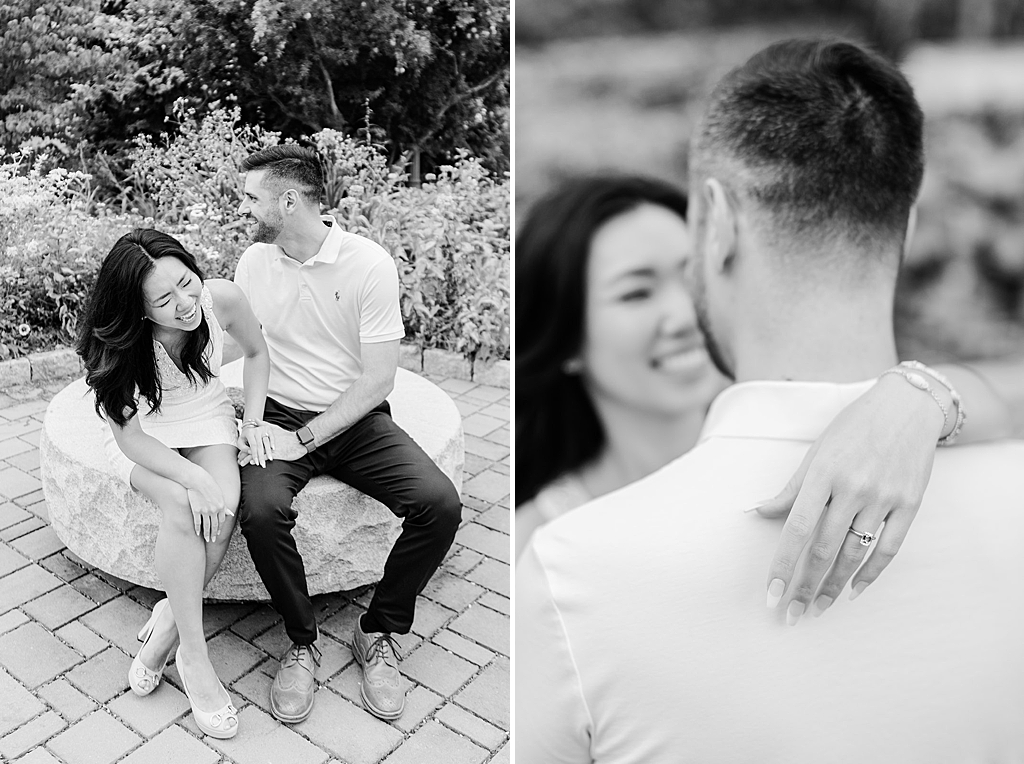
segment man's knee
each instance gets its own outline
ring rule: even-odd
[[[295,514],[292,508],[293,495],[284,485],[264,484],[259,486],[243,486],[241,503],[239,507],[238,520],[243,534],[247,537],[267,537],[279,528],[288,531],[294,526]]]
[[[425,488],[421,500],[429,513],[433,523],[440,531],[453,534],[458,528],[461,522],[462,503],[458,493],[451,481],[442,473],[438,472],[434,480],[430,481]]]

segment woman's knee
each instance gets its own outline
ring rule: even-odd
[[[156,503],[161,511],[162,524],[172,530],[179,532],[189,532],[194,533],[194,522],[187,490],[179,484],[175,483],[164,492]]]

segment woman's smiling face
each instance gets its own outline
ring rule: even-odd
[[[685,414],[697,407],[704,408],[720,388],[697,324],[697,316],[685,282],[685,270],[691,263],[691,243],[685,221],[670,209],[652,204],[643,204],[604,223],[592,237],[586,275],[584,337],[579,359],[585,387],[600,409],[602,403],[639,412],[668,416]]]
[[[175,257],[168,256],[157,259],[143,286],[145,310],[146,316],[155,326],[177,330],[192,331],[200,326],[202,311],[199,302],[202,290],[202,282],[199,277]]]

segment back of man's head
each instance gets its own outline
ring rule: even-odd
[[[694,189],[710,177],[718,178],[731,192],[759,209],[766,235],[776,243],[813,246],[840,238],[852,244],[900,257],[909,216],[923,176],[922,112],[906,79],[891,62],[850,42],[830,40],[789,40],[773,44],[727,75],[716,87],[694,141],[691,161]]]
[[[293,144],[282,144],[263,149],[250,155],[243,160],[239,167],[242,173],[265,171],[262,181],[264,185],[278,192],[294,187],[306,201],[314,206],[319,204],[324,188],[324,171],[320,156],[314,150]]]

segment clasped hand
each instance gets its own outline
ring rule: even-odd
[[[274,424],[260,421],[255,427],[248,427],[240,432],[238,442],[238,466],[253,464],[265,467],[268,460],[280,459],[286,461],[293,461],[306,454],[306,450],[299,443],[294,433]]]

